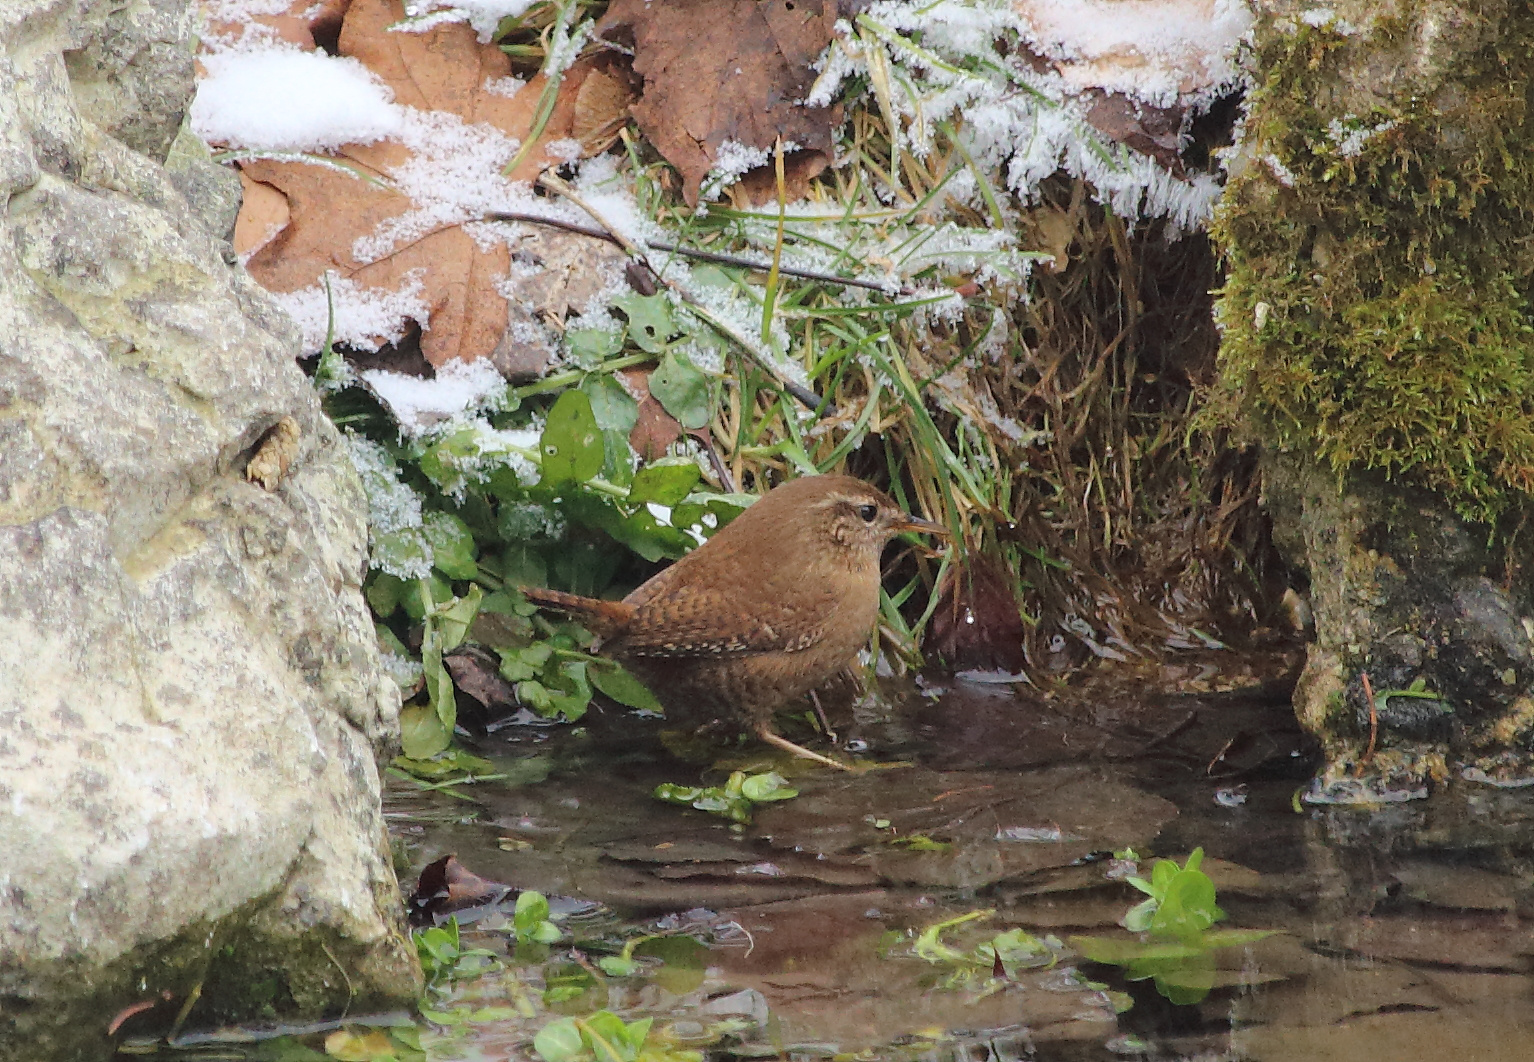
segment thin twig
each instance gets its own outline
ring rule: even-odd
[[[646,241],[650,249],[707,262],[763,272],[771,270],[771,263],[723,253],[691,248],[660,241]],[[580,224],[535,214],[515,212],[497,212],[484,215],[478,220],[485,221],[524,222],[544,225],[622,246],[621,242],[611,233]],[[780,265],[778,272],[803,279],[882,292],[889,290],[885,283],[859,278],[847,278],[824,272]],[[915,290],[902,284],[898,294],[911,295]]]
[[[1378,733],[1378,715],[1375,698],[1367,672],[1361,672],[1360,676],[1368,706],[1370,729],[1369,739],[1364,756],[1360,760],[1355,771],[1355,775],[1361,774],[1371,761],[1375,752]]]
[[[829,400],[823,403],[817,394],[787,377],[753,339],[736,326],[712,312],[695,296],[680,284],[667,278],[651,263],[645,250],[623,235],[571,187],[552,173],[544,173],[539,179],[540,184],[564,197],[587,213],[634,260],[642,264],[685,303],[694,314],[745,350],[762,369],[772,376],[782,390],[790,394],[810,410],[818,410],[821,417],[832,415],[836,411]]]

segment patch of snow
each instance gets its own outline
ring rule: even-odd
[[[1344,158],[1353,158],[1359,156],[1370,139],[1390,130],[1399,123],[1395,120],[1387,120],[1367,128],[1350,116],[1346,123],[1342,120],[1332,119],[1328,125],[1328,136],[1336,146],[1337,154]]]
[[[490,43],[502,19],[521,15],[538,0],[412,0],[405,5],[406,19],[427,21],[430,15],[433,26],[443,21],[467,22],[475,29],[480,43]]]
[[[1018,0],[1014,5],[1022,21],[1024,38],[1038,54],[1056,60],[1058,72],[1072,91],[1096,89],[1122,93],[1156,106],[1171,106],[1183,97],[1201,95],[1236,82],[1240,76],[1235,64],[1237,47],[1253,27],[1254,16],[1243,0]]]
[[[470,362],[451,361],[438,368],[434,378],[429,379],[378,369],[365,370],[359,375],[393,414],[402,431],[411,436],[419,436],[442,423],[503,394],[506,387],[505,381],[487,358]]]
[[[202,16],[209,22],[242,22],[258,16],[278,15],[286,13],[291,7],[291,0],[202,0],[201,9]]]
[[[365,287],[336,274],[331,275],[328,296],[324,283],[319,283],[288,293],[275,293],[271,296],[298,324],[302,333],[305,353],[319,352],[324,345],[331,308],[335,311],[333,343],[360,349],[376,349],[382,342],[397,342],[404,337],[406,321],[413,320],[424,326],[429,323],[429,310],[422,296],[423,275],[421,270],[413,270],[404,277],[401,288],[396,291]]]
[[[190,110],[191,129],[207,142],[263,151],[312,151],[338,147],[347,143],[369,143],[401,134],[403,109],[394,104],[392,92],[357,60],[283,47],[263,47],[240,51],[211,52],[200,57],[208,73],[200,82]]]
[[[579,140],[572,138],[565,138],[549,142],[544,147],[545,153],[551,158],[558,159],[565,162],[571,162],[579,160],[584,150],[583,146]]]
[[[1269,153],[1262,156],[1262,160],[1277,181],[1286,188],[1294,188],[1296,181],[1295,175],[1279,158],[1276,154]]]
[[[506,98],[514,98],[528,83],[523,79],[513,76],[507,76],[500,78],[487,79],[482,86],[483,90],[488,93]]]

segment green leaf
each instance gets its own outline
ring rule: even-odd
[[[584,1023],[583,1035],[591,1047],[598,1062],[633,1062],[639,1051],[632,1046],[625,1023],[616,1015],[604,1010],[590,1016]]]
[[[431,708],[436,714],[446,732],[450,737],[456,722],[456,702],[452,680],[442,661],[442,650],[438,634],[433,624],[428,624],[423,644],[421,660],[425,682]]]
[[[408,659],[412,659],[412,654],[391,629],[380,623],[375,623],[375,635],[378,641],[381,652]]]
[[[1132,932],[1145,932],[1150,929],[1158,907],[1158,901],[1153,898],[1141,902],[1130,909],[1125,915],[1123,921],[1124,927]]]
[[[786,778],[775,771],[747,777],[741,785],[741,795],[756,803],[786,800],[799,796],[798,791],[790,786]]]
[[[478,1024],[483,1023],[492,1023],[509,1022],[517,1020],[521,1016],[516,1008],[508,1006],[487,1006],[473,1009],[467,1013],[466,1017],[469,1022]]]
[[[611,373],[594,373],[586,377],[580,385],[580,390],[588,396],[596,423],[602,430],[619,432],[626,436],[636,424],[638,416],[638,404]]]
[[[405,585],[403,580],[384,571],[375,571],[369,576],[364,592],[370,607],[378,618],[386,618],[396,610],[400,602]]]
[[[373,541],[370,554],[371,567],[395,574],[419,572],[432,563],[432,550],[421,527],[406,527],[375,537]]]
[[[501,555],[501,573],[506,585],[516,587],[524,586],[543,587],[548,586],[548,572],[546,563],[540,552],[525,544],[510,541]]]
[[[638,470],[629,489],[629,501],[634,504],[651,503],[671,507],[687,498],[702,475],[697,463],[689,458],[662,458]]]
[[[684,532],[660,522],[648,508],[642,508],[625,517],[609,530],[613,537],[649,561],[654,561],[667,557],[679,557],[690,551],[696,541]]]
[[[672,783],[661,783],[655,787],[652,794],[655,798],[668,803],[683,806],[690,806],[703,795],[703,789],[699,787],[684,786]]]
[[[406,583],[401,594],[401,603],[410,618],[418,622],[424,620],[429,609],[454,598],[450,584],[434,573],[423,579],[410,580]]]
[[[563,336],[564,346],[573,361],[582,368],[590,370],[598,367],[603,360],[618,353],[623,347],[623,332],[593,328],[568,329]]]
[[[610,955],[600,957],[596,960],[598,968],[608,975],[614,977],[625,977],[632,976],[642,969],[641,964],[632,959],[619,956]]]
[[[546,1062],[574,1062],[585,1053],[581,1033],[574,1018],[562,1018],[547,1025],[536,1034],[533,1042],[534,1050]]]
[[[529,932],[539,923],[549,918],[550,910],[547,900],[542,894],[532,890],[525,890],[519,894],[514,911],[514,922],[519,933]]]
[[[646,1017],[626,1024],[627,1041],[636,1056],[643,1047],[653,1023],[653,1017]]]
[[[605,457],[605,448],[600,429],[596,423],[588,396],[580,390],[572,389],[562,393],[551,409],[541,437],[540,446],[542,479],[549,485],[570,482],[584,482],[596,476],[602,469]]]
[[[439,486],[452,487],[462,484],[466,459],[477,458],[481,452],[478,429],[465,428],[439,440],[427,448],[418,461],[423,474]]]
[[[252,1054],[248,1056],[252,1062],[329,1062],[329,1056],[315,1050],[288,1036],[284,1036],[252,1046]]]
[[[586,673],[595,688],[613,700],[628,707],[659,713],[663,713],[663,708],[653,693],[628,671],[610,660],[591,664]]]
[[[661,404],[685,429],[697,429],[706,426],[713,417],[713,404],[708,379],[682,355],[672,352],[667,354],[649,377],[650,392]]]
[[[1181,870],[1172,880],[1151,924],[1150,931],[1154,934],[1182,937],[1199,934],[1224,917],[1225,913],[1215,903],[1216,890],[1210,878],[1198,870]]]
[[[434,566],[451,578],[466,580],[474,579],[479,573],[475,558],[475,546],[472,534],[462,520],[451,514],[439,511],[431,511],[424,516],[422,532],[431,546]]]
[[[642,350],[651,353],[659,353],[665,349],[666,342],[677,330],[667,297],[663,295],[644,296],[631,292],[613,299],[612,304],[621,310],[628,318],[628,334]]]
[[[443,725],[436,712],[430,705],[407,705],[400,712],[402,753],[411,760],[427,760],[445,750],[451,742],[451,731]]]
[[[453,599],[451,603],[438,608],[431,618],[439,634],[439,647],[442,652],[450,651],[462,643],[480,608],[484,595],[479,585],[473,585],[464,597]]]
[[[416,760],[402,755],[394,758],[392,765],[416,777],[428,780],[438,780],[452,776],[485,775],[496,772],[492,762],[473,755],[462,749],[456,748],[427,760]]]

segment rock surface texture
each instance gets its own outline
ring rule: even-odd
[[[1218,302],[1223,331],[1219,391],[1267,452],[1266,496],[1278,545],[1309,578],[1317,634],[1294,699],[1300,721],[1324,740],[1331,764],[1309,797],[1315,801],[1390,800],[1424,794],[1450,773],[1511,787],[1534,782],[1534,566],[1529,528],[1534,490],[1534,218],[1526,207],[1534,193],[1534,7],[1505,0],[1388,4],[1349,0],[1321,7],[1295,0],[1261,0],[1254,38],[1255,82],[1243,139],[1216,225],[1229,277]]]
[[[227,251],[238,188],[177,132],[191,91],[192,12],[189,0],[8,0],[0,5],[0,670],[7,692],[0,704],[0,1058],[90,1058],[107,1053],[106,1025],[122,1005],[157,1000],[126,1032],[163,1030],[196,987],[190,1025],[258,1013],[317,1016],[413,998],[420,974],[403,927],[381,810],[377,756],[397,737],[399,691],[380,671],[372,624],[359,589],[366,558],[365,501],[344,449],[295,363],[297,334]],[[285,417],[299,430],[283,476],[265,490],[243,474],[260,441]]]

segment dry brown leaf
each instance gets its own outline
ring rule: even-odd
[[[635,72],[644,77],[644,95],[633,107],[633,115],[647,138],[682,175],[684,200],[695,206],[702,181],[712,166],[722,144],[729,140],[762,151],[771,150],[779,137],[799,148],[784,161],[798,179],[827,167],[834,155],[834,131],[840,122],[840,107],[809,108],[800,104],[815,79],[811,66],[831,40],[836,14],[835,0],[669,0],[664,4],[641,0],[614,0],[598,27],[600,37],[632,42]]]
[[[625,388],[638,401],[637,420],[629,435],[629,444],[647,463],[665,456],[669,446],[679,440],[684,432],[680,424],[666,412],[659,400],[650,394],[648,384],[649,369],[623,371],[619,375]]]
[[[384,176],[413,157],[410,150],[395,140],[368,145],[347,145],[332,156],[352,169],[295,161],[251,160],[241,164],[245,178],[271,187],[285,198],[290,220],[284,230],[257,249],[247,263],[251,274],[267,289],[284,294],[319,283],[327,269],[367,288],[396,292],[418,282],[428,313],[421,339],[422,353],[433,366],[490,356],[501,371],[540,371],[548,351],[523,351],[529,333],[509,330],[508,303],[502,292],[510,266],[509,250],[500,242],[480,245],[456,224],[401,244],[378,260],[361,260],[353,253],[357,239],[377,234],[381,227],[418,206],[402,192],[353,174]],[[484,90],[485,81],[510,75],[510,62],[497,46],[478,44],[473,30],[465,24],[443,24],[423,33],[390,32],[387,27],[404,17],[400,0],[352,0],[341,28],[338,53],[360,60],[394,90],[396,102],[425,111],[447,111],[469,124],[484,122],[519,140],[527,137],[544,83],[539,77],[510,98]],[[572,135],[576,97],[594,64],[577,64],[568,72],[539,143],[512,176],[527,181],[555,162],[543,147]],[[264,193],[241,214],[247,229],[267,233],[262,217],[273,209]]]
[[[287,198],[276,188],[255,180],[242,170],[240,177],[243,195],[241,208],[236,221],[232,242],[234,251],[243,259],[248,259],[283,231],[289,223],[291,217]]]
[[[1090,101],[1087,112],[1087,122],[1108,138],[1153,158],[1175,175],[1182,176],[1184,169],[1180,155],[1187,112],[1184,107],[1157,107],[1134,100],[1122,94],[1093,91],[1085,95]]]

